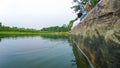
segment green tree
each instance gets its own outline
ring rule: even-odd
[[[21,32],[39,32],[39,30],[32,29],[24,28],[11,27],[5,26],[0,26],[0,31],[8,31]]]
[[[92,7],[95,7],[99,0],[74,0],[72,1],[76,4],[74,5],[70,8],[74,9],[75,13],[76,12],[80,11],[78,12],[84,12],[85,9],[84,8],[87,2],[88,3],[92,5]]]

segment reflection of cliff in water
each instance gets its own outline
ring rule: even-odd
[[[1,43],[1,39],[0,37],[0,41]]]
[[[73,52],[75,57],[77,68],[90,68],[90,66],[86,59],[83,55],[79,50],[74,42],[73,42],[71,39],[70,44],[72,47]]]
[[[91,38],[93,39],[87,38],[83,40],[82,37],[78,36],[74,36],[73,38],[81,49],[82,49],[89,58],[92,63],[93,64],[95,68],[120,68],[120,48],[119,44],[117,44],[111,41],[112,42],[106,43],[105,42],[104,38],[101,37],[101,40],[99,37],[99,39],[95,37]],[[82,59],[78,59],[76,60],[80,60]]]

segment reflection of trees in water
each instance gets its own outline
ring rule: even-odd
[[[38,36],[44,39],[48,39],[55,40],[59,39],[64,40],[66,39],[67,41],[69,39],[69,35],[51,35],[47,34],[37,35],[32,34],[34,35],[30,34],[26,34],[28,35],[22,34],[24,35],[20,34],[21,35],[17,34],[18,35],[12,34],[10,35],[9,33],[8,35],[6,34],[7,35],[1,34],[0,37],[0,41],[4,38],[14,38],[23,37],[21,38],[28,37],[33,37]]]
[[[1,34],[0,37],[1,40],[5,38],[9,38],[7,39],[12,38],[16,38],[23,37],[21,38],[28,37],[33,37],[37,35],[25,35],[23,34],[24,35],[19,34],[21,35],[16,34],[18,35],[11,34],[13,35],[7,34],[9,35],[5,34],[7,35]]]
[[[22,38],[26,37],[24,38],[29,37],[39,37],[44,39],[53,40],[61,40],[66,41],[66,40],[70,43],[71,47],[72,45],[71,41],[70,36],[66,35],[47,35],[43,34],[45,35],[0,35],[0,42],[1,40],[1,39],[8,38],[6,39],[13,38]],[[75,66],[76,64],[76,63],[74,58],[70,60],[71,64],[71,66]],[[63,45],[64,45],[64,44],[63,43]],[[79,63],[78,62],[78,64],[79,64]]]
[[[120,68],[120,45],[115,43],[111,41],[111,42],[106,43],[104,38],[102,37],[100,38],[92,37],[92,39],[87,37],[88,38],[84,38],[84,40],[82,37],[78,36],[73,36],[73,39],[77,42],[79,46],[86,54],[94,65],[95,67],[96,68]],[[80,60],[79,58],[78,60]]]
[[[39,36],[45,39],[53,39],[54,40],[59,39],[64,40],[65,39],[69,39],[69,36],[65,35],[47,35],[43,34],[45,35],[41,35]]]

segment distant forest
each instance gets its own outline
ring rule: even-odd
[[[72,24],[70,22],[69,25],[64,24],[63,26],[55,26],[43,28],[40,30],[33,29],[25,28],[12,27],[6,26],[0,26],[0,31],[6,31],[19,32],[45,32],[43,31],[48,32],[66,32],[70,31]]]
[[[19,32],[38,32],[39,30],[32,29],[26,28],[22,28],[14,27],[4,26],[0,26],[0,31],[6,31]]]
[[[45,31],[52,32],[66,32],[70,31],[70,27],[65,25],[61,26],[55,26],[44,28],[41,29],[41,31]]]

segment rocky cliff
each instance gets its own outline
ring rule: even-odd
[[[77,44],[85,53],[89,58],[93,64],[95,68],[120,68],[120,0],[102,0],[101,2],[96,5],[96,7],[91,10],[85,19],[76,26],[71,30],[71,35],[73,39]]]

